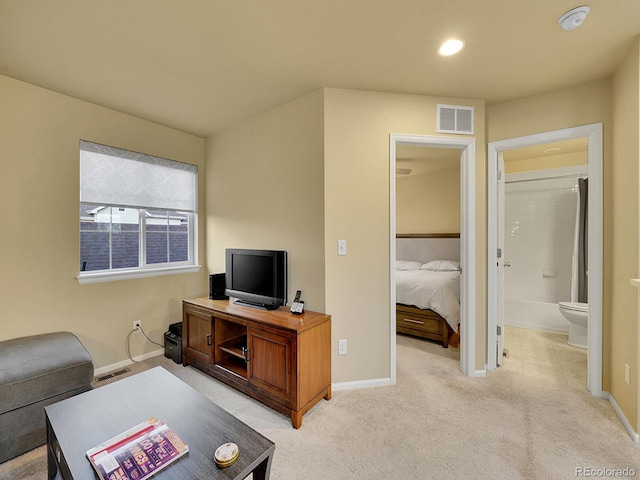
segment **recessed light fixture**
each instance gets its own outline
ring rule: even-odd
[[[439,47],[438,51],[438,55],[443,56],[449,56],[453,55],[457,53],[464,47],[465,43],[462,39],[451,39],[446,41]]]
[[[580,26],[585,20],[590,10],[590,6],[581,6],[573,9],[567,12],[559,18],[558,23],[564,30],[571,30],[576,28]]]

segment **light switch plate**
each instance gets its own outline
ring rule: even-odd
[[[346,240],[338,240],[338,255],[341,256],[345,256],[347,253]]]

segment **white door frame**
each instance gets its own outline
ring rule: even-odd
[[[476,242],[475,212],[476,190],[475,186],[476,178],[475,170],[476,158],[474,138],[466,138],[414,135],[390,134],[390,255],[389,275],[390,279],[390,364],[391,383],[396,384],[396,292],[395,271],[396,249],[396,188],[395,184],[396,158],[396,145],[402,145],[452,148],[460,150],[460,185],[461,189],[460,204],[460,261],[462,269],[461,286],[460,371],[469,376],[484,376],[485,370],[475,371],[476,303],[476,290],[475,286],[476,268],[475,246]]]
[[[497,269],[492,267],[498,264],[497,253],[497,162],[498,152],[559,141],[583,138],[588,138],[589,203],[588,224],[589,245],[588,260],[589,269],[588,284],[589,311],[588,328],[588,360],[587,389],[594,396],[602,397],[602,331],[603,277],[603,150],[602,123],[588,125],[488,143],[487,171],[488,185],[487,265],[489,266],[487,276],[487,368],[493,371],[496,367],[496,345],[497,285]]]

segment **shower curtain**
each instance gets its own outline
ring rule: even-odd
[[[588,303],[588,178],[578,178],[578,185],[579,201],[577,219],[577,250],[576,254],[577,258],[577,301],[583,303]]]

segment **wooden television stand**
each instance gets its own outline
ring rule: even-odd
[[[183,365],[191,365],[282,413],[290,416],[293,428],[300,428],[303,415],[322,399],[331,400],[331,316],[321,313],[306,311],[301,315],[292,315],[287,307],[267,311],[233,304],[228,300],[214,300],[204,297],[191,300],[183,300]]]

